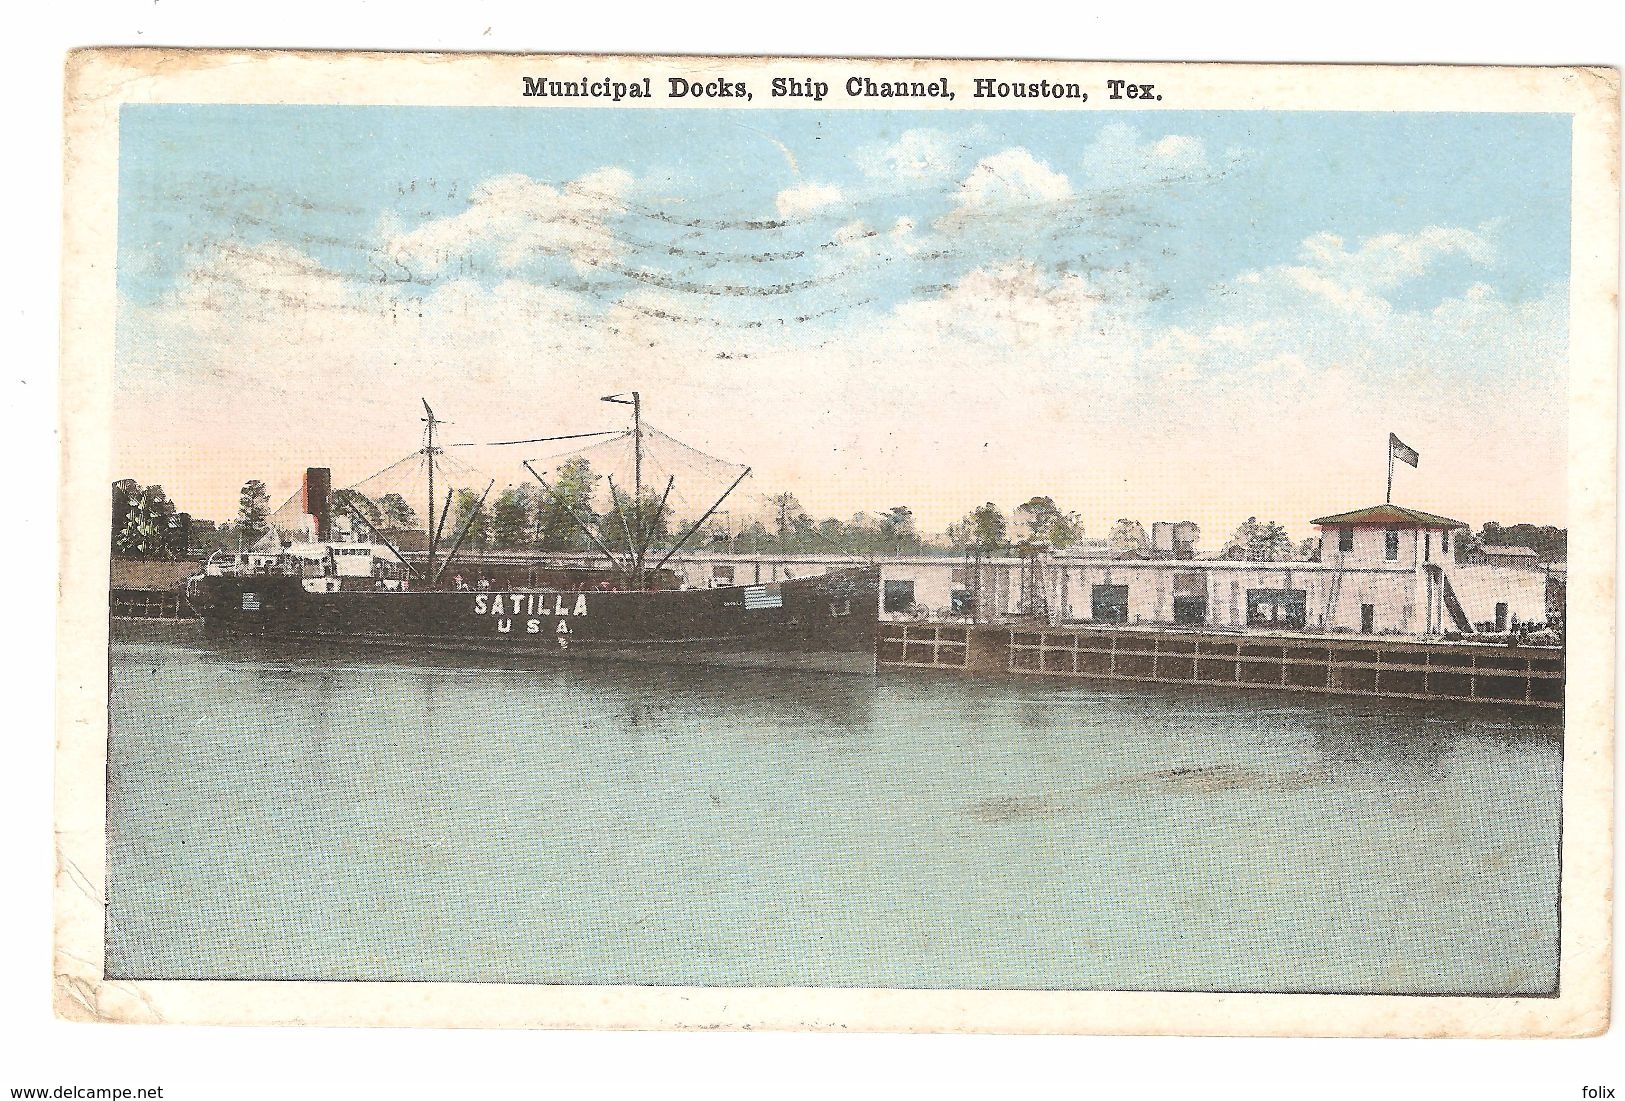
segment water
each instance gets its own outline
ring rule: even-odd
[[[707,669],[594,666],[531,670],[491,660],[279,656],[176,642],[115,642],[112,655],[107,970],[119,978],[487,981],[598,984],[1548,994],[1556,985],[1561,745],[1554,719],[1314,697],[904,677],[867,678]]]

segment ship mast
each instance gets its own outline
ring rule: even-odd
[[[650,533],[643,522],[642,462],[641,396],[638,391],[631,391],[629,402],[623,393],[604,396],[601,401],[632,406],[633,414],[632,434],[634,447],[634,482],[632,498],[632,516],[630,528],[637,533],[635,539],[629,538],[630,568],[637,590],[642,591],[646,585],[644,562]]]
[[[637,589],[642,592],[646,587],[646,581],[644,567],[647,544],[653,533],[644,525],[641,469],[642,462],[641,398],[639,392],[633,390],[634,482],[634,521],[638,526],[639,540],[635,565]]]
[[[428,556],[426,576],[432,579],[437,577],[435,566],[435,546],[438,535],[435,524],[435,508],[434,475],[435,457],[438,451],[435,445],[435,429],[438,424],[447,423],[439,420],[425,399],[420,398],[427,416],[420,419],[426,424],[425,443],[422,452],[426,457],[428,482],[427,497],[427,516],[426,533],[428,537]]]
[[[602,529],[596,533],[588,519],[565,503],[566,513],[610,563],[641,591],[646,588],[650,569],[647,563],[649,549],[655,533],[664,516],[675,485],[675,476],[669,476],[664,491],[653,505],[652,513],[647,513],[643,496],[643,435],[640,391],[631,391],[602,396],[601,401],[633,407],[631,430],[580,433],[495,442],[489,446],[506,446],[611,435],[633,437],[633,482],[630,508],[624,501],[625,493],[618,488],[612,475],[608,479],[613,510],[621,522],[626,539],[627,552],[624,561],[610,548]],[[687,528],[653,568],[656,573],[684,546],[751,472],[751,467],[745,467],[709,508]],[[528,459],[521,463],[548,494],[555,492]],[[450,423],[436,420],[430,411],[431,433],[433,424]],[[433,450],[432,436],[425,450]]]

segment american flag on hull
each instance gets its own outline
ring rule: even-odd
[[[260,609],[260,601],[256,593],[250,593],[246,592],[242,594],[241,607],[243,611],[256,611]]]
[[[782,594],[779,586],[775,585],[747,586],[744,591],[744,606],[746,610],[759,610],[782,608]]]

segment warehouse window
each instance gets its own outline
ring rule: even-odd
[[[1354,530],[1352,526],[1345,525],[1338,528],[1338,551],[1343,552],[1352,551],[1354,546]]]
[[[712,575],[713,579],[724,581],[731,584],[735,579],[735,567],[730,565],[714,565],[712,568]]]
[[[1399,532],[1395,530],[1386,530],[1385,535],[1385,559],[1389,561],[1397,561],[1399,554]]]
[[[898,613],[910,611],[915,602],[915,583],[911,580],[886,580],[883,589],[883,612]]]
[[[1207,601],[1205,597],[1184,597],[1176,595],[1173,600],[1174,623],[1181,625],[1199,626],[1206,623],[1207,613]]]
[[[1129,602],[1127,585],[1093,585],[1091,593],[1091,617],[1095,622],[1118,623],[1126,623],[1128,619]]]
[[[1302,589],[1249,589],[1246,593],[1248,626],[1301,629],[1306,625],[1307,591]]]
[[[1207,574],[1199,570],[1173,573],[1173,617],[1176,624],[1195,626],[1205,624],[1207,615],[1208,583]]]

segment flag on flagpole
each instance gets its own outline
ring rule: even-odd
[[[1390,453],[1392,457],[1417,469],[1419,462],[1419,453],[1414,449],[1403,443],[1395,433],[1390,432]]]

